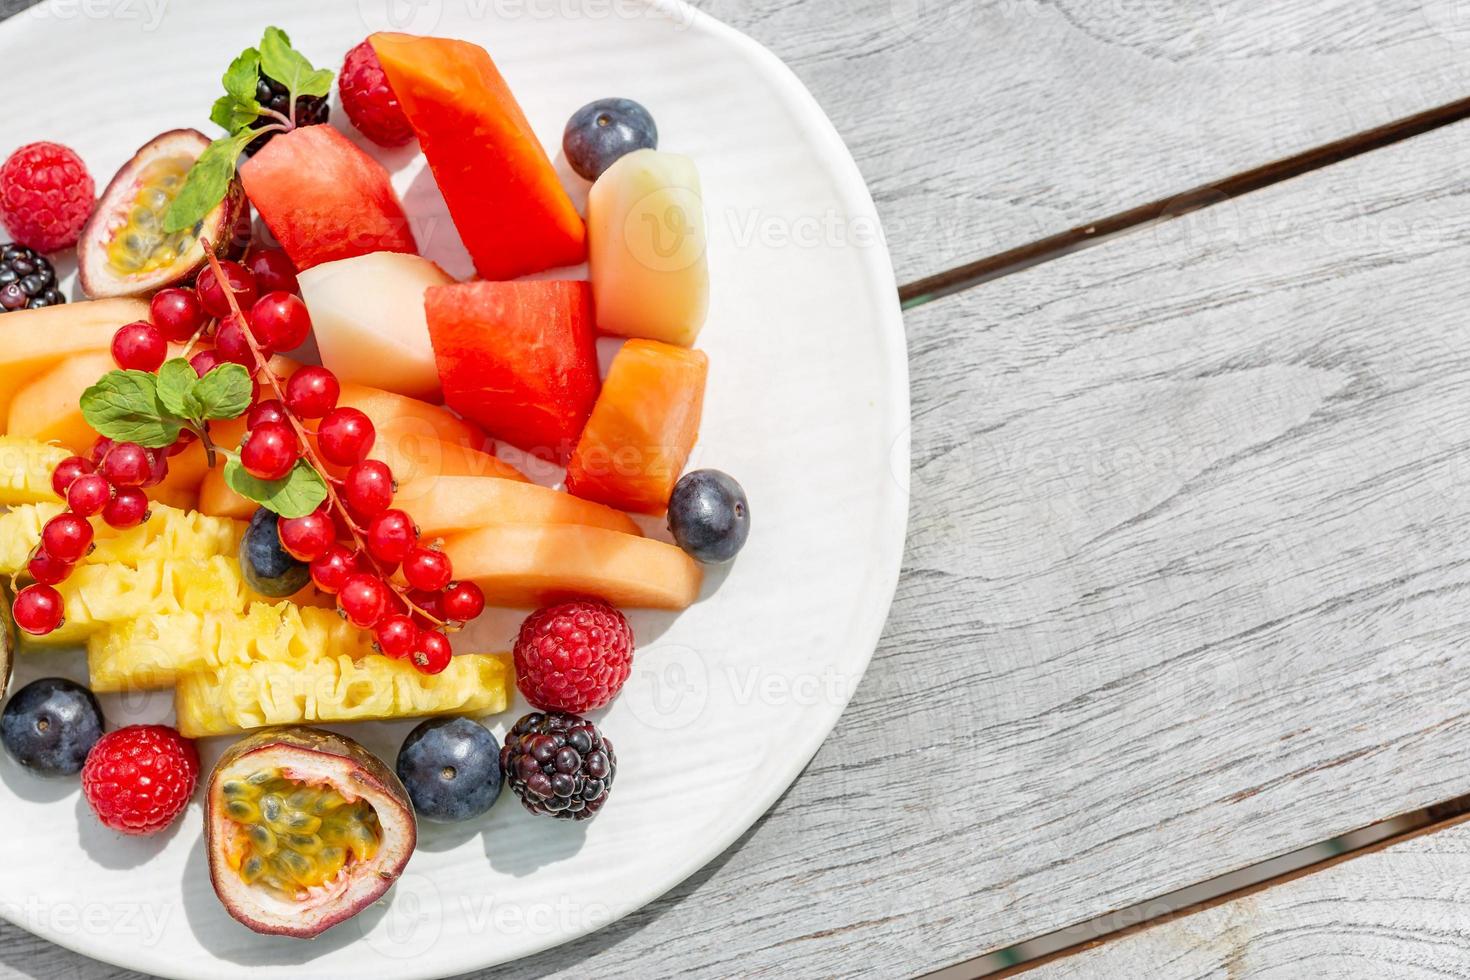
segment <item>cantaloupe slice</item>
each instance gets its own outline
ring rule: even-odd
[[[0,418],[8,415],[12,398],[22,387],[66,359],[81,353],[108,350],[116,329],[129,323],[148,318],[149,308],[145,301],[134,299],[106,299],[9,313],[5,322],[5,343],[0,346]]]
[[[439,476],[400,484],[394,504],[409,511],[424,536],[451,535],[495,524],[569,524],[604,528],[641,537],[641,531],[635,522],[622,512],[532,483],[468,476]]]
[[[7,433],[15,437],[58,443],[75,453],[85,455],[99,436],[83,418],[79,402],[81,394],[116,366],[106,350],[77,354],[58,364],[16,392],[10,404]]]
[[[490,606],[533,608],[565,597],[581,595],[601,598],[616,606],[631,608],[684,609],[697,599],[702,583],[702,567],[674,545],[603,528],[564,524],[537,525],[496,525],[448,538],[444,547],[458,579],[472,580],[483,589]]]
[[[402,440],[432,436],[445,442],[475,449],[483,449],[487,444],[486,436],[475,426],[456,417],[444,408],[413,398],[367,386],[349,383],[342,385],[338,406],[355,408],[365,413],[374,423],[378,436],[377,441]]]

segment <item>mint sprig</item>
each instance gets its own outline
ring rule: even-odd
[[[171,446],[185,429],[204,434],[210,421],[236,418],[248,408],[252,392],[251,378],[245,368],[237,364],[220,365],[200,379],[186,360],[177,357],[162,365],[157,375],[137,370],[111,370],[83,393],[79,402],[85,420],[97,433],[119,442],[132,442],[152,449]]]
[[[305,57],[291,47],[288,35],[278,27],[267,27],[259,46],[246,49],[230,63],[221,80],[225,93],[213,103],[209,119],[226,131],[226,135],[214,141],[193,165],[181,190],[164,217],[163,228],[169,234],[194,228],[224,199],[237,172],[239,158],[247,144],[264,133],[289,131],[295,128],[295,103],[299,96],[323,97],[329,93],[334,73],[325,69],[315,69]],[[255,95],[260,76],[266,75],[289,88],[291,113],[287,117],[261,106]],[[263,118],[272,121],[255,129],[251,125]]]
[[[282,479],[270,481],[260,479],[247,472],[233,454],[225,463],[222,475],[227,485],[237,493],[257,503],[280,516],[288,519],[302,517],[315,511],[327,498],[327,487],[320,473],[306,459],[298,459],[290,472]]]

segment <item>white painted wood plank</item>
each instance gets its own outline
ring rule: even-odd
[[[792,66],[832,117],[873,189],[901,284],[1469,95],[1470,12],[1455,0],[1314,0],[1310,3],[1263,3],[1258,0],[830,0],[695,0],[696,5],[764,42]]]
[[[1465,902],[1466,881],[1470,879],[1470,828],[1461,825],[1394,846],[1190,916],[1178,918],[1042,966],[1028,975],[1040,980],[1081,980],[1099,977],[1148,977],[1152,980],[1258,980],[1308,977],[1320,979],[1470,977],[1470,905]]]

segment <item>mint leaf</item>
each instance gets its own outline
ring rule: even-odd
[[[226,483],[236,492],[282,517],[291,518],[302,517],[316,510],[327,497],[326,485],[320,475],[306,460],[298,460],[291,472],[283,479],[272,481],[261,480],[247,473],[234,456],[225,462],[222,476]]]
[[[81,394],[80,404],[84,417],[90,426],[102,435],[117,441],[133,442],[149,448],[159,448],[171,445],[178,437],[181,430],[180,421],[166,413],[159,401],[154,374],[135,370],[113,370]]]
[[[259,49],[261,71],[290,89],[292,107],[297,98],[304,95],[317,97],[329,95],[333,74],[329,69],[316,70],[303,55],[291,48],[289,37],[279,27],[267,27]]]
[[[164,231],[170,234],[193,228],[224,199],[235,176],[237,161],[245,145],[259,133],[254,130],[246,129],[232,135],[216,140],[202,153],[189,172],[184,185],[170,207],[164,219]]]
[[[260,53],[253,47],[242,52],[231,64],[222,78],[222,83],[226,93],[239,103],[256,103],[257,87],[259,79],[261,59]]]
[[[264,115],[263,109],[256,100],[241,101],[228,94],[217,99],[211,110],[210,120],[232,134]]]
[[[243,366],[231,363],[218,366],[193,382],[187,394],[186,401],[189,411],[182,413],[195,420],[224,420],[237,418],[249,408],[252,394],[251,378]]]
[[[167,412],[173,416],[182,417],[190,415],[186,401],[187,394],[199,379],[192,366],[184,358],[174,358],[165,362],[159,369],[156,382],[156,389],[158,401]]]

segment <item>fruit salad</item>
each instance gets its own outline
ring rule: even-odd
[[[656,107],[599,92],[566,109],[562,147],[547,149],[488,51],[469,40],[376,33],[347,50],[339,73],[313,65],[273,26],[224,68],[215,102],[145,143],[97,195],[84,159],[54,141],[0,149],[0,330],[0,567],[8,576],[0,621],[0,744],[30,779],[78,779],[94,820],[118,835],[153,835],[177,824],[199,800],[212,887],[235,920],[260,933],[309,939],[360,912],[404,873],[417,843],[417,821],[480,821],[504,797],[534,816],[587,822],[610,805],[617,769],[613,738],[594,717],[619,697],[638,652],[626,609],[684,610],[701,597],[704,567],[733,561],[750,536],[749,500],[734,476],[711,468],[685,472],[699,436],[711,359],[695,347],[712,302],[698,161],[662,147]],[[379,147],[418,145],[478,275],[461,283],[424,255],[386,168],[347,128]],[[51,676],[7,693],[13,659],[60,646],[85,646],[90,683]],[[171,689],[172,718],[108,730],[104,694]],[[421,718],[390,765],[349,737],[313,726]],[[471,649],[462,631],[492,606],[524,611],[521,626],[496,649]],[[235,739],[211,772],[201,773],[198,739]],[[78,293],[68,296],[54,263],[74,251]],[[534,711],[501,721],[518,692]],[[599,340],[622,344],[603,370]]]

